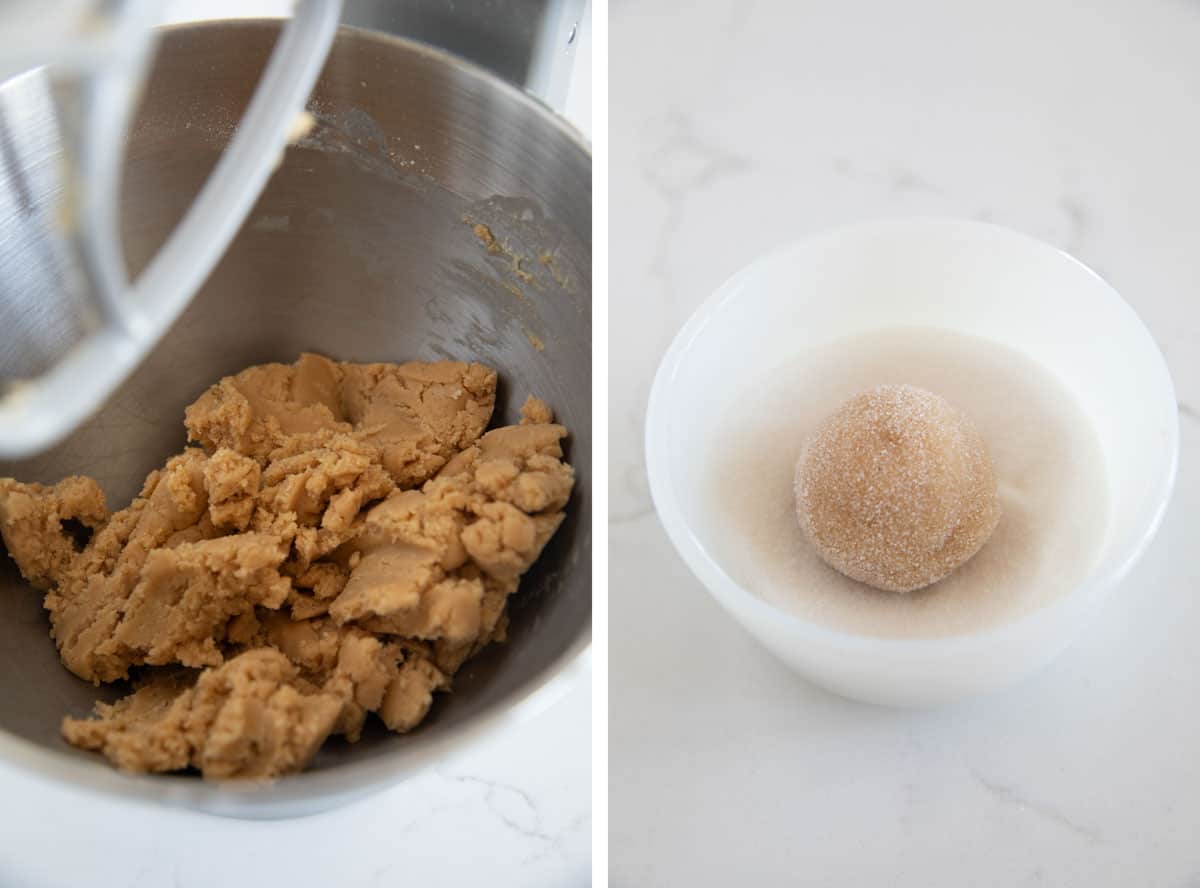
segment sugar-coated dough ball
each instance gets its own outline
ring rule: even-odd
[[[823,559],[843,574],[885,591],[908,592],[936,583],[968,560],[981,548],[996,527],[1000,514],[995,476],[985,442],[968,418],[939,396],[911,385],[886,385],[853,397],[828,419],[806,445],[798,463],[795,478],[795,500],[800,527]]]

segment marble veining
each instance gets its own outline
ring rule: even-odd
[[[1091,844],[1104,844],[1106,840],[1100,834],[1058,811],[1025,797],[1016,787],[991,781],[972,768],[970,774],[982,789],[990,795],[998,804],[1015,806],[1023,811],[1028,811],[1040,816],[1070,832],[1075,834]]]

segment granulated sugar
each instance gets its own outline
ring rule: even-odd
[[[723,413],[725,431],[710,453],[710,513],[716,516],[705,541],[723,568],[745,588],[806,620],[850,633],[880,637],[942,637],[980,630],[1019,618],[1069,591],[1092,567],[1102,546],[1108,523],[1107,481],[1095,432],[1070,393],[1050,372],[1017,351],[983,339],[934,329],[896,328],[845,339],[811,350],[789,365],[765,374],[749,396]],[[970,418],[988,445],[997,479],[1002,516],[991,538],[970,561],[936,584],[910,593],[882,592],[850,579],[825,564],[802,534],[794,508],[793,473],[802,447],[824,420],[855,394],[886,384],[909,384],[937,393]]]

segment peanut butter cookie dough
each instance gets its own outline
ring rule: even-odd
[[[486,431],[495,404],[496,372],[480,365],[454,362],[356,365],[305,353],[296,363],[255,366],[215,384],[185,411],[190,447],[151,473],[133,504],[110,515],[96,481],[74,476],[51,486],[0,479],[0,534],[26,580],[42,591],[62,661],[74,674],[99,684],[134,677],[135,692],[113,705],[97,703],[94,719],[64,719],[63,734],[74,745],[103,752],[116,766],[129,771],[169,771],[195,767],[207,778],[268,778],[302,769],[331,734],[357,739],[370,712],[398,733],[417,726],[466,660],[505,634],[507,600],[561,523],[575,478],[561,451],[566,432],[543,401],[528,399],[519,425]],[[91,533],[82,546],[70,527]]]
[[[881,590],[902,593],[915,591],[941,580],[970,560],[989,539],[1001,518],[997,482],[986,443],[969,418],[940,396],[911,385],[880,385],[849,400],[826,421],[806,445],[795,470],[795,500],[800,527],[821,558],[841,573]]]

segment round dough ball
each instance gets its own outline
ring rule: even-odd
[[[969,419],[939,396],[910,385],[886,385],[853,397],[823,424],[800,456],[795,475],[795,500],[800,526],[825,562],[846,575],[882,590],[903,592],[919,589],[942,579],[972,557],[988,539],[998,523],[1000,512],[993,466],[984,441]]]

